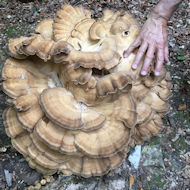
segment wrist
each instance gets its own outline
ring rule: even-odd
[[[163,20],[164,23],[164,19],[166,22],[169,20],[173,13],[177,8],[179,4],[182,0],[160,0],[160,1],[153,10],[151,14],[153,18],[157,19],[158,20]]]
[[[150,15],[151,18],[157,20],[158,20],[166,24],[167,24],[167,23],[169,19],[170,18],[168,18],[165,16],[158,13],[160,12],[155,12],[157,11],[153,10]]]

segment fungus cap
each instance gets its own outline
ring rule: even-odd
[[[76,174],[85,177],[100,176],[119,166],[125,157],[130,145],[141,144],[145,141],[150,139],[153,135],[157,135],[162,128],[161,116],[169,110],[167,100],[171,95],[170,91],[172,87],[170,82],[171,78],[167,72],[163,70],[160,77],[155,77],[153,65],[145,78],[139,74],[144,61],[140,62],[138,69],[134,70],[131,67],[137,52],[133,52],[128,58],[123,58],[123,52],[136,38],[139,32],[138,24],[132,16],[124,11],[113,12],[109,10],[104,11],[101,19],[93,19],[89,10],[79,7],[74,7],[70,5],[64,5],[56,14],[55,19],[46,19],[38,24],[32,36],[13,39],[9,41],[9,51],[14,58],[7,59],[2,69],[3,91],[10,97],[8,102],[15,106],[4,111],[3,117],[6,133],[10,136],[13,145],[26,159],[31,167],[44,174],[52,174],[56,172],[61,172],[67,175]]]

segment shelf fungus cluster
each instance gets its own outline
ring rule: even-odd
[[[92,19],[90,11],[80,7],[73,7],[65,4],[57,13],[54,19],[46,19],[39,23],[31,37],[22,37],[10,40],[8,46],[12,58],[7,59],[2,70],[3,90],[9,96],[8,101],[12,106],[5,110],[3,116],[6,133],[11,138],[13,146],[25,157],[31,167],[44,174],[52,174],[59,171],[67,175],[75,174],[85,177],[102,175],[119,166],[128,151],[129,146],[142,143],[158,133],[162,127],[161,117],[168,111],[169,107],[167,100],[170,95],[171,86],[169,73],[163,70],[161,76],[155,77],[152,73],[154,68],[151,68],[148,77],[139,76],[140,68],[132,71],[131,66],[135,56],[134,52],[127,58],[123,58],[123,52],[134,40],[137,36],[139,31],[138,25],[131,15],[123,11],[113,12],[109,10],[105,10],[101,19]]]

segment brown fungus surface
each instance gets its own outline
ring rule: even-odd
[[[136,70],[132,70],[131,66],[136,54],[132,53],[128,58],[123,58],[123,52],[137,37],[139,30],[138,24],[133,17],[124,11],[113,12],[109,10],[105,10],[102,17],[96,20],[92,18],[90,11],[80,7],[74,7],[70,5],[63,5],[56,15],[54,19],[45,19],[38,24],[32,36],[10,39],[8,46],[12,58],[7,59],[2,70],[3,90],[9,97],[8,101],[12,106],[4,111],[3,117],[6,133],[11,138],[13,146],[23,155],[31,167],[41,173],[50,175],[59,171],[67,175],[75,174],[85,177],[100,176],[119,166],[126,156],[130,145],[140,144],[158,134],[162,128],[161,116],[169,110],[168,99],[171,95],[170,91],[172,87],[169,74],[164,69],[160,77],[155,77],[152,73],[154,68],[150,68],[150,75],[143,77],[139,74],[141,66]]]

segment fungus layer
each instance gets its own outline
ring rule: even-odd
[[[90,11],[80,7],[73,7],[69,5],[63,5],[56,15],[55,19],[47,19],[38,24],[32,36],[10,39],[8,46],[12,58],[7,59],[2,70],[3,90],[9,97],[9,102],[13,106],[4,111],[3,117],[6,133],[11,138],[13,146],[25,157],[31,167],[44,174],[52,174],[59,171],[67,175],[75,174],[85,177],[100,176],[119,166],[126,156],[129,146],[140,144],[158,134],[162,127],[162,115],[168,111],[169,107],[167,100],[170,96],[171,84],[169,74],[164,69],[160,77],[152,76],[153,68],[150,69],[150,75],[143,77],[139,75],[140,67],[135,71],[130,69],[136,53],[132,53],[128,58],[123,58],[123,51],[135,40],[139,31],[137,22],[127,13],[123,11],[113,12],[109,10],[105,10],[101,19],[92,19]]]

